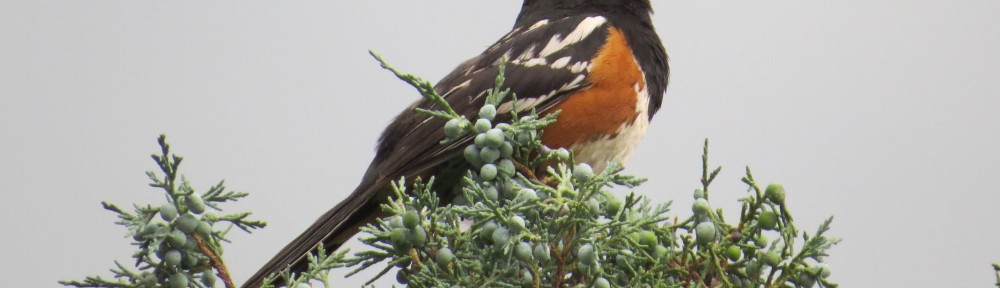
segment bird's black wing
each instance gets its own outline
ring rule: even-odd
[[[544,111],[558,103],[572,92],[588,86],[587,73],[592,65],[591,60],[603,45],[608,34],[606,18],[598,16],[577,16],[553,20],[543,20],[530,26],[517,27],[477,57],[465,62],[440,81],[435,87],[438,93],[444,96],[455,111],[469,119],[475,119],[488,91],[494,87],[494,81],[499,72],[499,63],[507,58],[504,88],[509,88],[518,98],[517,108],[522,109],[536,108],[540,111]],[[437,165],[450,158],[441,156],[456,154],[469,143],[471,137],[445,145],[438,144],[444,137],[442,128],[445,120],[417,113],[409,109],[398,116],[382,136],[376,161],[380,161],[377,174],[392,179],[405,175],[413,175],[420,171]],[[434,104],[422,99],[414,104],[414,108],[435,109]],[[508,121],[509,113],[499,113],[495,122]],[[510,103],[499,106],[501,112],[509,111]]]
[[[546,20],[515,28],[481,54],[463,63],[435,85],[435,90],[446,99],[455,111],[469,119],[475,119],[499,72],[499,64],[507,58],[504,89],[509,88],[518,98],[517,108],[535,108],[542,112],[552,107],[574,91],[586,88],[589,84],[587,77],[591,61],[605,42],[610,24],[603,16],[585,15]],[[390,182],[404,176],[426,175],[429,171],[460,154],[463,148],[471,142],[470,137],[442,146],[444,120],[416,112],[413,108],[436,109],[435,104],[426,100],[419,100],[395,118],[380,137],[376,155],[359,185],[352,194],[322,216],[259,270],[243,287],[258,287],[264,276],[281,271],[290,265],[293,271],[303,271],[306,267],[305,255],[322,242],[329,252],[338,247],[357,231],[357,227],[373,221],[380,211],[379,205],[388,195],[386,188]],[[497,113],[496,122],[509,120],[509,113]],[[500,106],[500,112],[512,104],[508,102]]]

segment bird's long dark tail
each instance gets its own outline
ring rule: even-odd
[[[363,182],[350,196],[318,218],[312,225],[279,252],[240,287],[245,288],[257,288],[261,286],[264,278],[270,275],[279,273],[288,267],[292,273],[304,272],[308,267],[306,253],[312,253],[319,243],[323,243],[325,249],[329,254],[339,248],[354,235],[358,232],[360,226],[373,222],[381,214],[378,199],[384,200],[384,197],[371,197],[371,194],[375,194],[378,186]],[[281,287],[284,283],[284,279],[276,279],[272,283],[276,287]]]

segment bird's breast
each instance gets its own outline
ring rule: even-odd
[[[598,171],[603,170],[608,162],[614,159],[625,161],[645,134],[649,123],[648,111],[649,95],[644,74],[637,62],[625,37],[619,29],[611,27],[606,42],[591,60],[592,65],[587,76],[589,86],[573,93],[560,103],[547,112],[561,110],[556,123],[544,129],[542,143],[551,148],[568,148],[575,152],[577,162],[588,163]]]

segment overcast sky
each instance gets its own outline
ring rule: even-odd
[[[0,278],[7,287],[53,287],[57,280],[107,273],[114,259],[128,260],[132,249],[112,214],[100,208],[102,199],[119,204],[161,202],[161,194],[146,186],[144,171],[156,168],[148,155],[156,151],[156,135],[166,132],[176,151],[186,157],[182,170],[200,191],[225,178],[230,188],[253,193],[248,199],[225,207],[233,211],[251,210],[271,225],[249,237],[235,231],[224,255],[240,283],[323,212],[351,192],[373,155],[373,144],[387,121],[419,96],[368,58],[367,49],[377,50],[398,68],[436,81],[460,62],[479,53],[509,29],[521,3],[514,1],[14,1],[0,2]],[[831,233],[846,240],[831,251],[832,278],[847,287],[989,287],[995,280],[989,264],[1000,261],[1000,134],[1000,1],[777,1],[657,1],[654,22],[671,56],[672,77],[663,106],[626,171],[652,179],[638,190],[660,201],[675,200],[675,213],[683,217],[690,213],[691,192],[698,184],[702,139],[712,138],[712,162],[724,166],[712,196],[714,204],[735,215],[745,190],[739,180],[745,165],[751,165],[759,181],[785,183],[797,226],[813,230],[825,217],[836,215]],[[355,286],[368,278],[354,277],[346,281]]]

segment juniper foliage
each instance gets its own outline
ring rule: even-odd
[[[540,141],[544,128],[557,120],[558,111],[544,115],[523,107],[512,107],[509,123],[495,123],[500,104],[515,101],[517,96],[500,88],[505,80],[502,67],[477,119],[467,119],[453,111],[428,81],[398,71],[372,52],[381,65],[418,90],[426,98],[438,104],[436,110],[421,110],[428,115],[446,118],[444,145],[469,137],[475,140],[462,153],[469,169],[451,193],[458,196],[445,201],[433,183],[438,179],[402,179],[392,184],[393,194],[382,207],[390,216],[362,228],[361,241],[370,247],[349,257],[347,250],[327,251],[320,245],[309,258],[309,270],[302,273],[281,273],[266,280],[264,287],[279,277],[290,287],[308,287],[312,281],[331,288],[328,270],[345,266],[353,267],[351,274],[385,263],[370,283],[397,268],[396,281],[416,287],[838,287],[830,280],[831,268],[822,262],[839,239],[826,236],[833,218],[827,219],[812,234],[798,230],[786,202],[786,191],[780,184],[771,184],[762,189],[748,167],[742,180],[748,188],[736,218],[728,222],[721,209],[712,209],[710,187],[722,168],[710,169],[706,139],[702,159],[702,174],[690,215],[682,217],[670,210],[671,202],[654,204],[650,199],[632,191],[622,198],[611,191],[616,187],[635,190],[645,179],[621,173],[622,164],[614,162],[596,174],[588,163],[577,163],[569,150],[545,148]],[[78,287],[218,287],[220,277],[225,287],[235,287],[221,257],[226,234],[232,226],[248,232],[265,226],[265,222],[247,219],[250,213],[221,214],[220,204],[247,196],[244,192],[226,192],[222,182],[199,195],[177,171],[182,158],[171,153],[164,136],[159,137],[161,153],[152,156],[163,174],[148,172],[152,186],[164,191],[165,205],[136,205],[131,213],[105,201],[104,207],[116,213],[136,247],[134,266],[115,262],[112,279],[93,276],[60,284]]]
[[[512,109],[511,123],[492,124],[497,106],[517,97],[504,90],[492,89],[478,119],[467,119],[451,110],[444,99],[419,78],[399,72],[373,53],[380,63],[441,108],[426,114],[447,119],[445,144],[468,136],[476,139],[463,153],[470,167],[459,186],[457,200],[444,204],[433,186],[434,179],[417,179],[410,185],[404,178],[393,185],[395,194],[382,209],[394,215],[363,228],[362,241],[371,248],[348,260],[356,272],[386,262],[376,279],[398,266],[397,281],[416,287],[742,287],[837,287],[829,278],[831,268],[822,262],[838,239],[827,236],[832,218],[827,220],[812,234],[799,231],[785,202],[785,189],[776,183],[761,189],[748,167],[742,181],[748,185],[749,194],[741,199],[742,208],[735,223],[727,223],[722,211],[711,209],[709,188],[722,168],[709,169],[707,139],[703,153],[701,186],[695,191],[694,213],[682,220],[669,213],[670,202],[657,204],[633,192],[622,199],[610,191],[616,186],[634,189],[645,179],[623,174],[621,163],[613,163],[596,175],[587,163],[576,163],[570,151],[546,149],[539,140],[544,127],[555,121],[556,113],[540,116],[535,111]],[[495,86],[501,88],[504,81],[502,65]],[[498,158],[492,149],[502,150]]]
[[[245,192],[227,191],[223,180],[202,193],[197,193],[179,170],[183,158],[171,152],[165,136],[161,135],[158,140],[161,152],[151,156],[160,170],[160,174],[152,171],[147,172],[152,187],[162,190],[166,201],[162,204],[134,205],[134,212],[129,212],[109,202],[101,202],[104,208],[117,214],[118,220],[114,223],[124,227],[136,250],[132,257],[135,261],[133,265],[125,265],[117,261],[112,269],[113,279],[106,279],[100,276],[90,276],[82,280],[58,281],[63,285],[77,287],[118,287],[141,288],[164,287],[178,288],[189,287],[214,287],[220,277],[225,287],[236,287],[222,258],[222,243],[230,241],[225,238],[232,227],[248,232],[266,226],[266,222],[248,219],[252,212],[222,214],[221,203],[234,202],[249,195]]]

